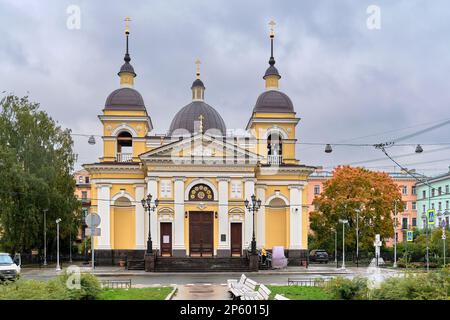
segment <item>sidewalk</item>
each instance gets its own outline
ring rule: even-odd
[[[264,275],[338,275],[363,274],[367,272],[367,268],[363,267],[358,268],[354,267],[350,267],[344,270],[330,266],[321,266],[311,265],[307,268],[294,266],[283,269],[261,270],[258,272],[245,272],[249,275],[255,274]],[[81,272],[87,272],[92,273],[98,276],[105,276],[155,276],[179,274],[187,274],[185,273],[163,273],[139,271],[134,270],[129,271],[121,267],[97,267],[93,270],[89,267],[79,266]],[[28,268],[22,268],[22,275],[27,276],[38,275],[46,277],[53,277],[65,271],[68,265],[64,266],[62,271],[57,272],[54,267]],[[208,272],[208,274],[213,275],[236,274],[236,272]],[[386,269],[381,269],[385,272],[398,272],[398,270]],[[204,275],[205,273],[194,273],[188,273],[192,275],[200,274]]]

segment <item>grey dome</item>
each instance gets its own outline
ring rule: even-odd
[[[203,131],[205,132],[210,129],[215,129],[219,130],[224,137],[226,134],[226,127],[224,122],[221,116],[214,108],[202,101],[194,101],[184,107],[176,114],[171,123],[169,133],[171,136],[175,130],[180,129],[185,129],[191,133],[195,133],[196,128],[194,126],[195,122],[199,122],[200,115],[203,115]]]
[[[258,98],[255,106],[252,112],[271,113],[290,113],[295,112],[291,99],[285,94],[279,91],[275,90],[268,90],[270,91],[263,92]]]
[[[119,77],[121,73],[130,73],[136,76],[136,74],[133,67],[130,63],[126,62],[121,66],[119,73],[118,72]]]
[[[143,99],[141,95],[136,89],[124,87],[113,91],[108,97],[105,104],[105,109],[110,110],[145,110],[145,107]]]
[[[264,79],[269,76],[271,75],[275,75],[279,78],[281,78],[281,76],[280,76],[278,71],[277,68],[272,65],[270,66],[269,66],[265,73],[264,77],[263,75],[263,79]]]

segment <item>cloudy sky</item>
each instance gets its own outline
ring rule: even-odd
[[[136,73],[135,88],[141,92],[155,127],[154,133],[165,133],[175,113],[191,100],[190,86],[195,76],[195,59],[200,58],[202,62],[202,78],[207,88],[205,95],[206,101],[220,112],[228,128],[244,128],[258,96],[264,89],[263,75],[269,58],[268,21],[277,20],[275,51],[276,65],[282,76],[279,88],[289,95],[301,120],[296,134],[300,142],[339,143],[377,143],[408,135],[450,119],[449,105],[450,97],[450,2],[443,0],[336,1],[332,0],[278,1],[257,0],[247,1],[196,1],[192,0],[172,1],[30,1],[0,0],[0,70],[0,91],[29,96],[63,126],[71,128],[74,133],[101,135],[101,127],[98,118],[108,94],[119,86],[118,70],[123,62],[124,48],[124,16],[131,16],[130,54]],[[297,155],[303,163],[329,168],[339,164],[353,163],[377,169],[394,170],[394,164],[388,160],[374,161],[369,160],[386,159],[380,151],[370,147],[334,146],[333,154],[325,154],[322,146],[298,145]],[[442,146],[424,146],[425,152],[419,155],[414,154],[414,147],[393,147],[388,151],[406,166],[430,174],[437,174],[448,170],[450,162],[450,144]],[[88,145],[86,137],[74,136],[76,151],[79,155],[78,169],[81,164],[96,161],[101,152],[102,145],[99,137],[95,146]],[[402,143],[450,143],[450,124],[403,141]],[[367,7],[376,4],[381,10],[380,29],[369,29]],[[68,8],[71,4],[80,8],[80,29],[67,28]]]

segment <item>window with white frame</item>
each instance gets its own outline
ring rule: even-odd
[[[172,182],[169,180],[162,180],[160,183],[160,193],[162,198],[170,198],[172,195]]]
[[[242,198],[242,185],[241,181],[232,181],[231,184],[231,197],[234,198]]]
[[[426,205],[423,205],[423,213],[427,212],[426,211]]]
[[[407,195],[407,186],[402,186],[401,189],[402,189],[402,193],[403,195]]]
[[[425,199],[426,197],[426,192],[424,189],[422,192],[422,198]]]
[[[408,203],[406,200],[404,203],[404,211],[407,211],[408,209]]]
[[[450,209],[449,208],[449,200],[447,200],[446,203],[446,210]]]
[[[442,203],[440,202],[438,202],[438,210],[441,211],[442,209]]]
[[[449,185],[446,185],[445,188],[445,193],[448,194],[450,193],[450,190]]]
[[[412,194],[415,195],[416,195],[417,191],[416,190],[416,186],[412,186]]]
[[[413,201],[412,204],[412,210],[416,210],[417,208],[417,206],[416,201]]]
[[[320,185],[315,185],[314,188],[314,195],[319,195],[320,193]]]
[[[431,205],[431,209],[435,209],[435,204],[433,202]]]

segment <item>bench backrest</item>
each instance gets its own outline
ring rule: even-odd
[[[258,292],[259,297],[260,295],[261,300],[269,300],[269,295],[270,297],[271,291],[263,284],[262,283],[259,287]]]
[[[244,274],[242,274],[240,280],[239,279],[239,284],[244,285],[245,282],[247,278],[248,277]]]
[[[257,283],[257,282],[248,278],[247,278],[244,284],[244,287],[249,290],[254,291],[255,291],[255,290]]]

